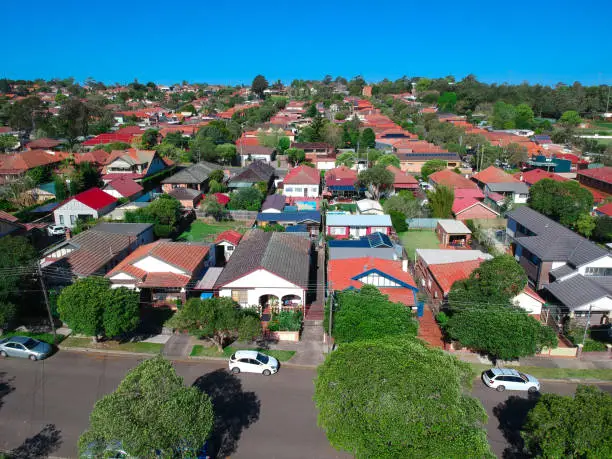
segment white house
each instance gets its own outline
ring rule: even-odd
[[[310,252],[311,244],[309,239],[297,234],[273,232],[267,232],[257,229],[252,229],[245,234],[214,286],[219,292],[219,296],[230,297],[243,307],[260,306],[265,314],[272,309],[286,309],[305,305],[309,279],[310,265]]]
[[[242,238],[242,234],[237,231],[233,230],[228,230],[219,234],[215,240],[216,245],[223,248],[223,253],[226,263],[231,256],[234,252],[239,243]]]
[[[505,182],[501,183],[489,183],[484,186],[484,195],[496,202],[499,200],[499,196],[506,197],[510,196],[513,204],[523,204],[527,203],[529,192],[529,187],[523,182]]]
[[[525,310],[531,315],[541,315],[542,306],[545,304],[545,300],[543,299],[534,291],[527,285],[524,290],[512,299],[513,303],[518,306]]]
[[[76,225],[77,220],[97,219],[107,214],[113,210],[117,204],[117,199],[114,197],[98,188],[92,188],[74,196],[54,210],[54,220],[56,225],[61,225],[70,228]]]
[[[283,180],[283,195],[291,197],[318,197],[320,194],[320,185],[321,179],[320,172],[314,168],[306,166],[298,166],[289,171]]]

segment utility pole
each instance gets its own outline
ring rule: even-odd
[[[328,339],[328,355],[331,351],[332,345],[331,346],[332,340],[332,333],[333,317],[334,295],[334,291],[330,283],[330,287],[331,293],[329,303],[329,316]]]
[[[584,346],[586,339],[588,328],[589,328],[591,315],[592,306],[590,303],[589,308],[588,315],[583,336],[583,340],[582,345]]]
[[[51,310],[47,293],[47,291],[42,272],[40,264],[40,260],[38,260],[36,265],[39,278],[44,299],[48,314],[54,338],[54,343],[57,343],[56,331]]]

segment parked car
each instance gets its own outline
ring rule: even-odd
[[[500,392],[506,390],[527,391],[530,393],[534,393],[540,391],[540,383],[536,378],[530,375],[522,373],[514,369],[496,368],[492,368],[482,373],[482,380],[487,386],[495,389]]]
[[[41,360],[49,356],[52,352],[52,348],[49,344],[30,337],[22,336],[14,336],[0,340],[0,357],[15,357],[28,358],[31,360]]]
[[[592,325],[590,328],[590,337],[594,340],[600,341],[608,343],[612,343],[612,324],[602,324],[600,325]]]
[[[277,359],[254,350],[238,350],[229,358],[229,368],[231,372],[237,374],[241,372],[247,372],[263,374],[264,376],[268,376],[277,372],[279,367],[279,363]]]
[[[65,227],[61,225],[51,225],[47,227],[47,232],[49,236],[62,235],[66,234],[66,227]]]

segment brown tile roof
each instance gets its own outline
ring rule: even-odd
[[[27,147],[31,149],[51,149],[59,146],[62,142],[54,139],[48,138],[41,138],[32,141],[27,144]]]
[[[462,175],[448,169],[443,169],[445,170],[438,171],[434,173],[429,176],[429,180],[435,184],[445,186],[452,189],[477,188],[476,184]]]
[[[294,184],[319,185],[321,179],[319,170],[308,166],[299,166],[290,170],[283,180],[283,184]]]
[[[498,168],[494,166],[490,166],[485,169],[479,172],[472,177],[475,180],[484,184],[495,183],[506,183],[517,182],[518,180],[511,175]]]
[[[67,153],[59,152],[48,152],[44,150],[29,150],[23,152],[10,155],[3,155],[0,159],[0,174],[19,174],[36,167],[58,163],[68,157]]]
[[[444,295],[448,294],[453,284],[457,281],[467,279],[475,269],[485,260],[481,259],[476,260],[451,263],[429,265],[428,268],[438,284],[439,284],[443,291]]]

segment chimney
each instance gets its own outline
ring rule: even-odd
[[[405,258],[402,261],[402,269],[404,272],[408,272],[408,260],[409,259]]]

